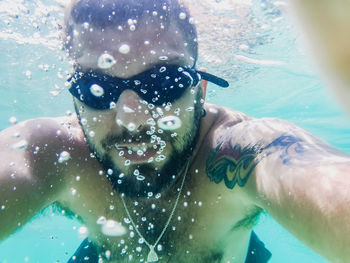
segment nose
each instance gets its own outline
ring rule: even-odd
[[[143,104],[139,95],[135,92],[131,90],[125,90],[120,96],[116,104],[116,121],[117,125],[123,127],[127,129],[131,132],[135,131],[135,132],[139,130],[142,126],[147,124],[147,120],[149,116],[147,109],[147,105]]]

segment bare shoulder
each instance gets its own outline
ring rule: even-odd
[[[259,119],[251,118],[247,118],[220,131],[216,137],[206,163],[206,172],[210,179],[216,183],[224,183],[228,189],[232,189],[236,187],[247,188],[250,179],[256,172],[258,167],[271,170],[279,168],[284,169],[295,167],[306,167],[317,164],[328,162],[340,162],[347,161],[349,156],[334,148],[322,140],[302,128],[287,121],[271,118],[265,118]]]
[[[53,140],[56,138],[66,139],[70,138],[76,140],[83,138],[83,133],[76,116],[72,114],[72,116],[59,117],[55,118],[40,118],[27,120],[19,123],[17,125],[11,126],[1,132],[2,142],[4,139],[12,141],[11,137],[15,140],[20,138],[25,139],[28,143],[37,142],[42,142],[46,140]]]
[[[77,119],[74,115],[69,117],[49,118],[41,118],[24,121],[8,128],[0,132],[0,154],[4,161],[0,167],[0,171],[5,175],[4,171],[11,170],[15,170],[24,177],[44,176],[51,173],[50,171],[56,169],[55,166],[59,158],[61,153],[65,151],[69,152],[69,149],[77,149],[85,147],[84,136]],[[18,172],[20,166],[22,173]]]
[[[241,112],[221,106],[205,103],[206,116],[204,119],[204,125],[207,125],[209,131],[208,135],[216,137],[220,135],[225,131],[239,124],[253,119],[253,118]]]

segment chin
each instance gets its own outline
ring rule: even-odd
[[[107,175],[114,188],[120,193],[122,193],[129,197],[145,197],[155,195],[170,187],[175,181],[185,162],[189,159],[187,154],[178,154],[173,152],[172,154],[168,154],[166,159],[160,162],[142,163],[135,163],[131,162],[130,165],[126,166],[116,164],[110,156],[104,156],[103,160],[99,160],[108,174],[108,169],[112,169],[114,173]]]

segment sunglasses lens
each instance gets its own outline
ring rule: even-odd
[[[176,66],[165,66],[158,69],[154,69],[145,80],[146,80],[142,86],[143,88],[139,94],[145,100],[150,103],[157,105],[163,105],[161,104],[172,102],[180,98],[187,89],[197,83],[194,78],[189,72],[185,71],[182,67]]]

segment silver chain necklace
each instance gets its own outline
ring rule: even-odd
[[[139,231],[130,214],[125,202],[124,198],[124,194],[121,194],[121,199],[127,215],[135,230],[139,236],[145,243],[148,247],[150,251],[149,251],[147,259],[147,262],[157,262],[159,259],[157,254],[155,250],[155,248],[163,236],[170,223],[172,219],[179,201],[180,195],[181,195],[185,180],[188,170],[190,161],[188,161],[186,167],[182,182],[175,203],[168,219],[161,233],[156,241],[153,245],[148,242]]]

